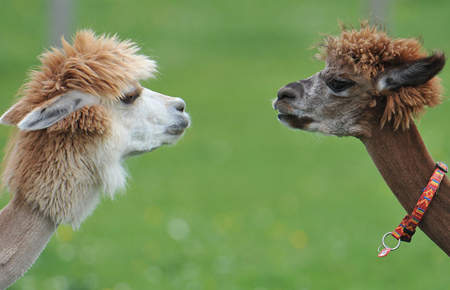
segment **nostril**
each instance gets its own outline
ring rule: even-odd
[[[184,112],[185,106],[184,104],[180,104],[176,106],[176,110],[178,110],[180,112]]]
[[[184,102],[185,101],[181,101],[174,103],[174,105],[173,105],[176,110],[180,112],[184,112],[186,106]]]
[[[295,90],[291,88],[287,87],[284,87],[278,91],[278,99],[294,99],[298,97],[299,97],[299,93]]]
[[[289,99],[302,98],[304,93],[304,89],[302,83],[299,81],[295,82],[293,82],[288,84],[280,89],[278,92],[278,98],[279,100],[284,99]]]

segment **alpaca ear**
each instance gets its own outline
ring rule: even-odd
[[[22,115],[25,110],[26,105],[21,101],[19,101],[7,110],[0,118],[0,124],[7,125],[16,125],[17,123],[18,116]]]
[[[98,99],[94,96],[77,91],[72,91],[56,97],[34,109],[23,117],[17,125],[21,130],[28,131],[38,130],[50,127],[57,122],[63,119],[73,112],[85,106],[93,105],[98,103]],[[20,109],[17,107],[21,107],[21,101],[8,110],[7,112],[0,117],[0,123],[7,124],[11,124],[9,115],[14,115],[14,111]]]
[[[395,90],[401,87],[408,86],[417,86],[425,83],[428,81],[441,71],[445,64],[445,57],[443,53],[435,53],[428,57],[422,58],[409,63],[392,68],[383,73],[378,79],[377,84],[377,89],[380,91],[391,90]]]

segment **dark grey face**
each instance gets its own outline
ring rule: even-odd
[[[360,77],[353,77],[343,71],[339,72],[335,69],[327,66],[325,69],[306,79],[287,84],[278,91],[278,98],[274,101],[273,106],[278,112],[278,119],[288,127],[310,131],[316,131],[328,134],[340,136],[352,135],[355,136],[359,135],[363,130],[358,123],[372,99],[369,93],[373,88],[371,82]]]
[[[367,134],[368,124],[380,111],[375,109],[378,104],[383,93],[390,90],[396,90],[403,86],[413,86],[420,85],[426,82],[442,69],[446,59],[441,55],[424,58],[407,64],[396,65],[392,67],[373,79],[369,79],[354,73],[352,67],[326,65],[324,69],[308,78],[287,84],[279,90],[277,98],[273,103],[274,109],[278,111],[278,119],[284,124],[292,128],[319,132],[339,136],[353,136],[360,137]]]

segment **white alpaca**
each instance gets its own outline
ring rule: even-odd
[[[100,199],[101,191],[112,198],[116,190],[125,186],[126,174],[121,162],[129,156],[153,150],[163,145],[176,142],[190,123],[183,99],[165,96],[140,86],[139,81],[153,76],[156,69],[155,62],[138,53],[138,47],[130,41],[119,41],[116,37],[96,36],[90,31],[81,31],[76,34],[72,46],[63,40],[63,48],[45,52],[41,57],[42,67],[32,73],[22,92],[23,97],[0,118],[0,123],[16,125],[19,129],[11,143],[11,148],[7,156],[3,179],[13,196],[8,205],[0,211],[0,289],[6,288],[23,275],[38,257],[59,224],[68,223],[77,228],[86,217],[94,210]]]

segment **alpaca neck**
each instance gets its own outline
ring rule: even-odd
[[[377,128],[373,128],[371,137],[362,139],[368,152],[385,181],[409,215],[417,202],[421,194],[421,190],[425,187],[435,167],[435,163],[428,152],[418,131],[414,123],[410,129],[404,131],[400,130],[394,131],[393,128],[387,125],[383,129]],[[436,195],[426,213],[419,226],[443,251],[450,255],[450,183],[448,178],[444,177],[437,195]],[[403,216],[399,216],[391,228],[394,228]]]
[[[32,210],[30,206],[23,202],[19,202],[13,198],[6,207],[0,211],[0,289],[5,289],[23,275],[32,265],[44,249],[57,227],[57,225],[37,211]]]

